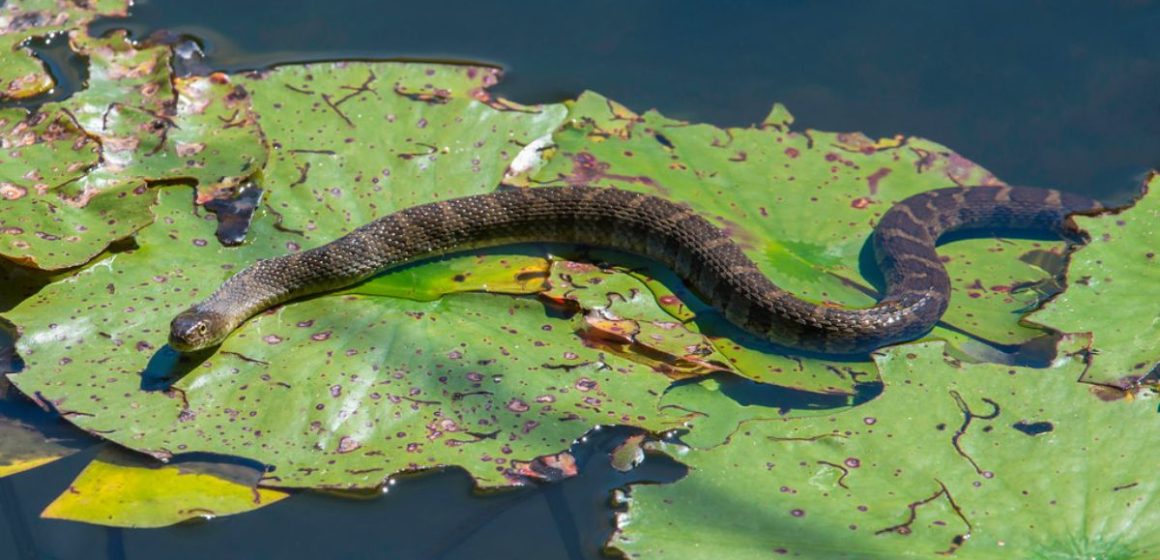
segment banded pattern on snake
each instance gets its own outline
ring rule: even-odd
[[[652,258],[672,268],[688,285],[739,327],[779,344],[805,350],[839,354],[864,353],[886,345],[918,338],[930,331],[946,309],[951,295],[950,280],[934,248],[940,236],[950,232],[1003,228],[1064,234],[1071,231],[1068,215],[1101,210],[1099,202],[1077,195],[1032,187],[986,186],[946,188],[917,194],[888,209],[872,234],[876,259],[886,281],[885,295],[874,307],[847,309],[804,301],[782,289],[760,271],[728,234],[688,207],[649,195],[611,188],[570,186],[504,190],[412,207],[378,219],[324,246],[256,263],[227,280],[213,295],[178,315],[171,323],[170,346],[185,353],[217,345],[249,317],[281,302],[354,284],[393,266],[448,252],[523,242],[564,242],[611,248]]]

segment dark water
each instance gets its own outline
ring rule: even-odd
[[[98,22],[95,33],[123,26],[139,38],[161,28],[196,36],[206,47],[210,66],[226,70],[250,69],[283,62],[348,58],[412,58],[492,62],[509,70],[497,93],[524,103],[558,101],[590,88],[640,111],[654,106],[670,116],[722,125],[745,125],[762,119],[774,101],[784,102],[797,117],[796,128],[863,131],[871,136],[918,135],[942,142],[1012,183],[1052,186],[1116,201],[1129,197],[1146,171],[1160,166],[1160,5],[1152,1],[826,2],[784,1],[567,2],[552,0],[492,3],[457,0],[430,2],[232,0],[148,1],[137,3],[130,19]],[[68,484],[91,455],[91,451],[0,482],[0,558],[304,557],[596,559],[612,525],[608,490],[636,480],[675,480],[683,471],[670,460],[652,458],[628,476],[611,470],[602,456],[610,440],[602,439],[578,451],[584,466],[581,477],[558,484],[483,497],[474,496],[465,475],[456,471],[405,479],[383,498],[358,502],[308,493],[253,513],[164,530],[119,530],[37,519],[38,512]]]
[[[1138,186],[1141,174],[1160,165],[1160,4],[1151,0],[930,2],[926,1],[687,1],[647,2],[541,0],[493,2],[447,0],[436,2],[228,0],[146,1],[135,6],[133,19],[103,21],[95,31],[125,26],[140,37],[163,27],[204,39],[213,65],[225,69],[257,68],[279,62],[360,57],[401,57],[485,61],[509,70],[496,91],[519,102],[555,102],[591,88],[640,112],[652,106],[671,116],[721,125],[745,125],[762,120],[774,101],[785,103],[798,120],[794,127],[864,132],[872,137],[906,133],[942,142],[1011,183],[1054,187],[1102,196],[1122,195]]]

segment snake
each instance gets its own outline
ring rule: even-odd
[[[691,206],[647,194],[610,187],[571,185],[507,189],[413,206],[379,218],[319,247],[256,262],[225,281],[213,294],[177,315],[171,322],[169,345],[178,352],[193,352],[218,346],[249,317],[284,302],[346,287],[402,264],[454,252],[526,242],[556,242],[612,249],[656,260],[674,271],[687,286],[736,326],[785,348],[839,355],[864,354],[885,346],[921,338],[932,330],[948,307],[952,291],[950,278],[935,248],[939,238],[951,232],[984,233],[998,229],[1074,236],[1078,231],[1070,215],[1095,213],[1104,208],[1098,201],[1076,194],[1050,189],[1010,186],[958,186],[917,193],[889,207],[877,222],[870,242],[885,285],[878,303],[862,309],[807,301],[778,286],[750,259],[728,230],[718,227]]]

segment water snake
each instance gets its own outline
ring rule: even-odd
[[[931,330],[946,309],[951,293],[950,280],[934,248],[940,236],[951,231],[1008,229],[1065,234],[1071,231],[1068,215],[1101,210],[1099,202],[1074,194],[1030,187],[984,186],[947,188],[916,194],[892,206],[877,224],[871,242],[886,285],[884,296],[873,308],[849,309],[805,301],[782,289],[765,276],[732,238],[690,207],[653,196],[613,188],[567,186],[503,190],[412,207],[375,220],[324,246],[255,263],[229,279],[211,296],[178,315],[171,323],[170,346],[185,353],[217,345],[250,316],[288,300],[350,285],[393,266],[448,252],[523,242],[559,242],[604,247],[642,255],[665,264],[734,324],[779,344],[805,350],[839,354],[864,353],[885,345],[915,339]]]

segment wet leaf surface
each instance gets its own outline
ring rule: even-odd
[[[446,294],[479,291],[517,295],[537,294],[545,290],[550,264],[541,251],[529,246],[526,254],[519,253],[520,248],[508,248],[484,250],[472,255],[452,255],[390,270],[367,281],[347,289],[342,293],[395,297],[421,301],[432,301]]]
[[[47,37],[83,27],[94,18],[101,15],[127,15],[129,2],[125,0],[98,0],[83,2],[64,0],[8,0],[0,10],[0,98],[22,99],[48,92],[55,86],[43,63],[25,46],[30,39]]]
[[[0,215],[0,254],[24,265],[53,270],[82,265],[117,240],[127,237],[154,219],[150,210],[156,191],[150,183],[188,181],[198,185],[200,196],[208,200],[220,189],[232,189],[260,168],[267,154],[247,92],[222,75],[173,79],[169,72],[169,47],[134,48],[121,33],[95,40],[80,32],[69,36],[75,50],[89,57],[89,87],[64,101],[44,105],[38,114],[22,118],[15,110],[6,110],[3,146],[17,148],[4,154],[2,193],[8,211]]]
[[[1114,426],[1133,425],[1132,442],[1148,441],[1160,436],[1156,392],[1143,392],[1135,402],[1101,400],[1087,385],[1074,383],[1084,370],[1085,339],[1068,340],[1062,358],[1049,370],[968,364],[946,357],[940,343],[891,348],[875,358],[887,387],[883,395],[867,404],[827,416],[745,423],[731,436],[729,444],[706,450],[676,448],[674,454],[691,468],[688,477],[671,485],[633,487],[629,507],[611,544],[627,555],[654,558],[766,558],[779,555],[802,558],[880,558],[952,556],[956,558],[1154,557],[1160,547],[1155,499],[1160,491],[1154,472],[1158,460],[1151,447],[1132,444]]]
[[[107,446],[80,474],[67,490],[44,510],[42,517],[91,523],[108,526],[134,528],[162,527],[193,519],[208,519],[251,511],[277,502],[289,496],[286,492],[256,487],[261,471],[252,467],[208,462],[191,462],[163,465],[156,461]]]
[[[210,199],[203,206],[216,215],[218,223],[216,236],[221,245],[236,246],[244,242],[247,233],[255,211],[260,204],[262,197],[262,189],[253,186],[240,188],[234,196]]]
[[[1093,339],[1092,366],[1084,377],[1087,381],[1128,389],[1155,370],[1160,364],[1160,228],[1160,175],[1153,173],[1146,183],[1147,192],[1134,206],[1117,214],[1094,217],[1076,217],[1077,223],[1090,233],[1091,241],[1072,255],[1068,270],[1068,289],[1030,318],[1035,321],[1065,332],[1091,332]]]

